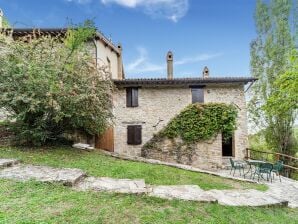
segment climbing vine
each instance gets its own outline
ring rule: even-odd
[[[222,133],[223,138],[227,139],[231,137],[236,127],[237,110],[234,106],[221,103],[210,103],[202,104],[196,103],[188,106],[179,114],[170,121],[160,132],[153,136],[153,138],[144,145],[142,149],[142,156],[144,157],[165,160],[171,158],[179,163],[192,164],[193,157],[196,153],[196,143],[199,142],[210,140],[215,137],[220,133]]]
[[[178,137],[181,137],[184,142],[189,143],[193,143],[201,141],[208,140],[215,136],[221,132],[226,139],[232,136],[233,132],[236,128],[237,109],[233,105],[229,105],[221,103],[209,103],[203,104],[195,103],[197,104],[192,104],[187,107],[179,114],[170,121],[165,128],[160,131],[157,135],[159,138],[167,137],[171,139]]]

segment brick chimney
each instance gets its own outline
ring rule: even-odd
[[[3,20],[4,14],[1,8],[0,9],[0,29],[3,28]]]
[[[209,76],[209,70],[207,66],[205,66],[203,70],[203,78],[208,78]]]
[[[166,59],[167,61],[167,78],[169,79],[173,79],[173,53],[170,51],[168,51]]]

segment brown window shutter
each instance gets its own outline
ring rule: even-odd
[[[126,106],[128,107],[132,107],[132,88],[126,88]]]
[[[195,102],[203,103],[204,101],[204,89],[202,88],[193,88],[191,89],[192,95],[192,103],[197,103]]]
[[[142,144],[142,126],[140,125],[136,125],[135,128],[135,144],[137,145]]]
[[[127,126],[127,144],[134,144],[134,128],[135,130],[134,126]]]
[[[132,106],[134,107],[138,107],[138,88],[132,88]]]
[[[140,125],[131,125],[127,126],[127,144],[132,145],[137,145],[142,144],[142,126]]]

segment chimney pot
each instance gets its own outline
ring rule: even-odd
[[[203,78],[208,78],[209,76],[209,70],[207,66],[205,66],[203,70]]]
[[[168,51],[166,59],[167,61],[167,78],[169,79],[173,79],[173,53],[170,51]]]

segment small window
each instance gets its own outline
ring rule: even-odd
[[[201,87],[196,87],[198,88],[193,88],[191,89],[192,95],[192,103],[203,103],[204,101],[204,89]]]
[[[131,88],[126,88],[126,103],[127,107],[138,107],[138,89],[137,87],[133,87]]]
[[[138,145],[142,144],[142,126],[140,125],[129,125],[131,126],[127,126],[127,144],[132,145]]]

